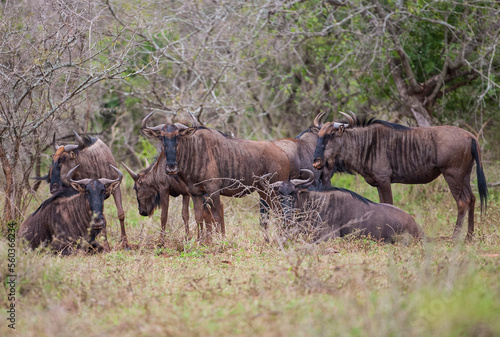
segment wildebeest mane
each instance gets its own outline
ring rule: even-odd
[[[353,127],[366,127],[377,124],[381,124],[392,129],[400,131],[407,131],[411,130],[411,128],[407,126],[382,120],[377,119],[373,117],[365,117],[363,118],[357,118]],[[346,123],[348,122],[344,122],[342,123]]]
[[[96,143],[99,138],[97,137],[92,136],[88,135],[83,135],[82,137],[84,145],[83,149],[84,148],[89,147],[95,143]]]
[[[75,153],[79,154],[78,153],[83,150],[90,147],[95,144],[100,139],[97,137],[86,135],[81,136],[81,137],[83,140],[83,147],[77,149],[76,148]]]
[[[296,139],[300,139],[305,133],[310,132],[311,132],[311,128],[309,128],[299,133],[295,138]]]
[[[215,131],[217,132],[226,138],[233,138],[232,136],[225,133],[219,130],[211,129],[205,126],[201,125],[196,127],[197,130],[204,130]]]
[[[79,193],[79,192],[71,187],[64,187],[59,191],[57,192],[48,199],[43,202],[33,214],[34,215],[38,212],[42,210],[49,205],[54,201],[58,199],[69,197],[73,196]]]
[[[334,169],[333,173],[340,173],[355,174],[355,172],[350,168],[346,165],[345,161],[337,156],[336,158],[335,156]]]
[[[227,138],[234,138],[230,135],[226,134],[221,131],[217,130],[220,134]]]
[[[328,192],[337,191],[345,193],[347,193],[353,197],[355,199],[361,201],[366,204],[374,203],[374,202],[350,190],[342,188],[332,186],[332,187],[321,186],[318,188],[313,189],[310,191],[321,192]]]

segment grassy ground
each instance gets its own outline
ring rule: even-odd
[[[25,252],[17,246],[16,323],[15,335],[30,336],[220,336],[224,335],[299,336],[500,336],[500,220],[499,191],[491,189],[487,215],[480,216],[478,203],[476,209],[476,237],[471,243],[445,241],[404,245],[386,245],[367,240],[334,240],[313,246],[300,239],[284,246],[274,241],[266,243],[258,225],[258,212],[256,198],[225,199],[227,237],[206,246],[184,241],[179,199],[171,207],[170,230],[165,248],[154,247],[159,227],[159,212],[150,218],[139,217],[131,180],[124,183],[129,239],[140,246],[137,250],[115,250],[106,254],[63,258],[44,253]],[[456,206],[442,178],[432,184],[412,186],[394,185],[395,204],[413,215],[429,236],[450,235],[455,222]],[[341,176],[335,180],[337,185],[348,188],[377,201],[377,193],[359,177]],[[106,205],[110,240],[115,245],[119,237],[119,227],[111,198]],[[7,267],[8,243],[0,240],[0,270],[4,280],[9,273]],[[500,181],[500,171],[495,169],[496,162],[485,167],[488,181]],[[0,336],[14,335],[8,325],[6,310],[2,309]],[[2,281],[0,303],[3,309],[9,305],[7,284]],[[40,192],[40,201],[47,196]]]

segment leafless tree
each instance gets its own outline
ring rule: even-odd
[[[124,77],[126,68],[125,63],[131,49],[134,36],[133,30],[124,35],[124,28],[108,29],[107,23],[107,7],[92,0],[67,1],[63,0],[37,0],[35,1],[6,1],[1,4],[0,31],[0,155],[3,174],[2,185],[5,201],[2,223],[15,219],[21,216],[30,199],[26,197],[30,191],[29,178],[36,159],[47,145],[55,127],[72,114],[72,108],[88,98],[83,94],[102,80]],[[142,69],[136,69],[127,73],[127,76]]]

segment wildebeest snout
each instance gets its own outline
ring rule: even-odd
[[[106,220],[103,214],[94,214],[93,223],[92,221],[92,226],[91,226],[93,230],[100,230],[106,227]]]
[[[316,157],[318,158],[315,158],[313,163],[313,167],[319,170],[321,170],[323,167],[325,163],[325,162],[324,158],[320,157]]]
[[[166,173],[170,175],[174,175],[178,173],[178,168],[177,164],[166,164]]]

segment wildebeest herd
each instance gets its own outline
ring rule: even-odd
[[[376,119],[359,119],[354,115],[343,114],[347,121],[321,123],[322,113],[314,119],[313,125],[293,139],[281,139],[270,141],[255,141],[235,138],[204,126],[191,114],[193,121],[191,127],[180,123],[147,126],[152,113],[142,119],[141,134],[160,141],[161,151],[154,163],[137,173],[122,163],[133,179],[139,212],[143,216],[150,216],[158,206],[161,210],[161,235],[165,234],[170,196],[183,196],[182,218],[189,238],[189,198],[192,199],[199,240],[209,237],[214,229],[221,234],[225,234],[224,211],[220,196],[242,197],[256,191],[260,195],[261,225],[266,229],[270,212],[282,216],[284,229],[307,221],[307,227],[317,229],[313,239],[320,240],[353,234],[393,243],[398,234],[408,234],[418,240],[424,237],[423,230],[410,215],[393,205],[391,183],[420,184],[431,182],[442,174],[457,204],[458,214],[453,236],[459,235],[464,217],[468,213],[468,236],[473,236],[475,198],[470,183],[471,172],[475,161],[481,210],[487,206],[487,188],[477,138],[467,131],[454,126],[409,127]],[[53,139],[55,151],[48,175],[36,179],[48,181],[51,195],[20,227],[20,237],[28,241],[30,247],[47,246],[63,254],[71,254],[75,249],[110,250],[105,233],[106,221],[103,215],[104,200],[113,194],[116,204],[121,227],[121,245],[129,247],[125,229],[125,214],[121,202],[120,183],[123,177],[108,147],[96,137],[80,136],[75,132],[77,145],[58,146]],[[381,203],[375,203],[351,191],[331,186],[331,179],[335,172],[358,173],[371,185],[377,187]],[[96,242],[96,238],[102,229],[104,233],[103,246]],[[310,211],[314,216],[293,216]]]

